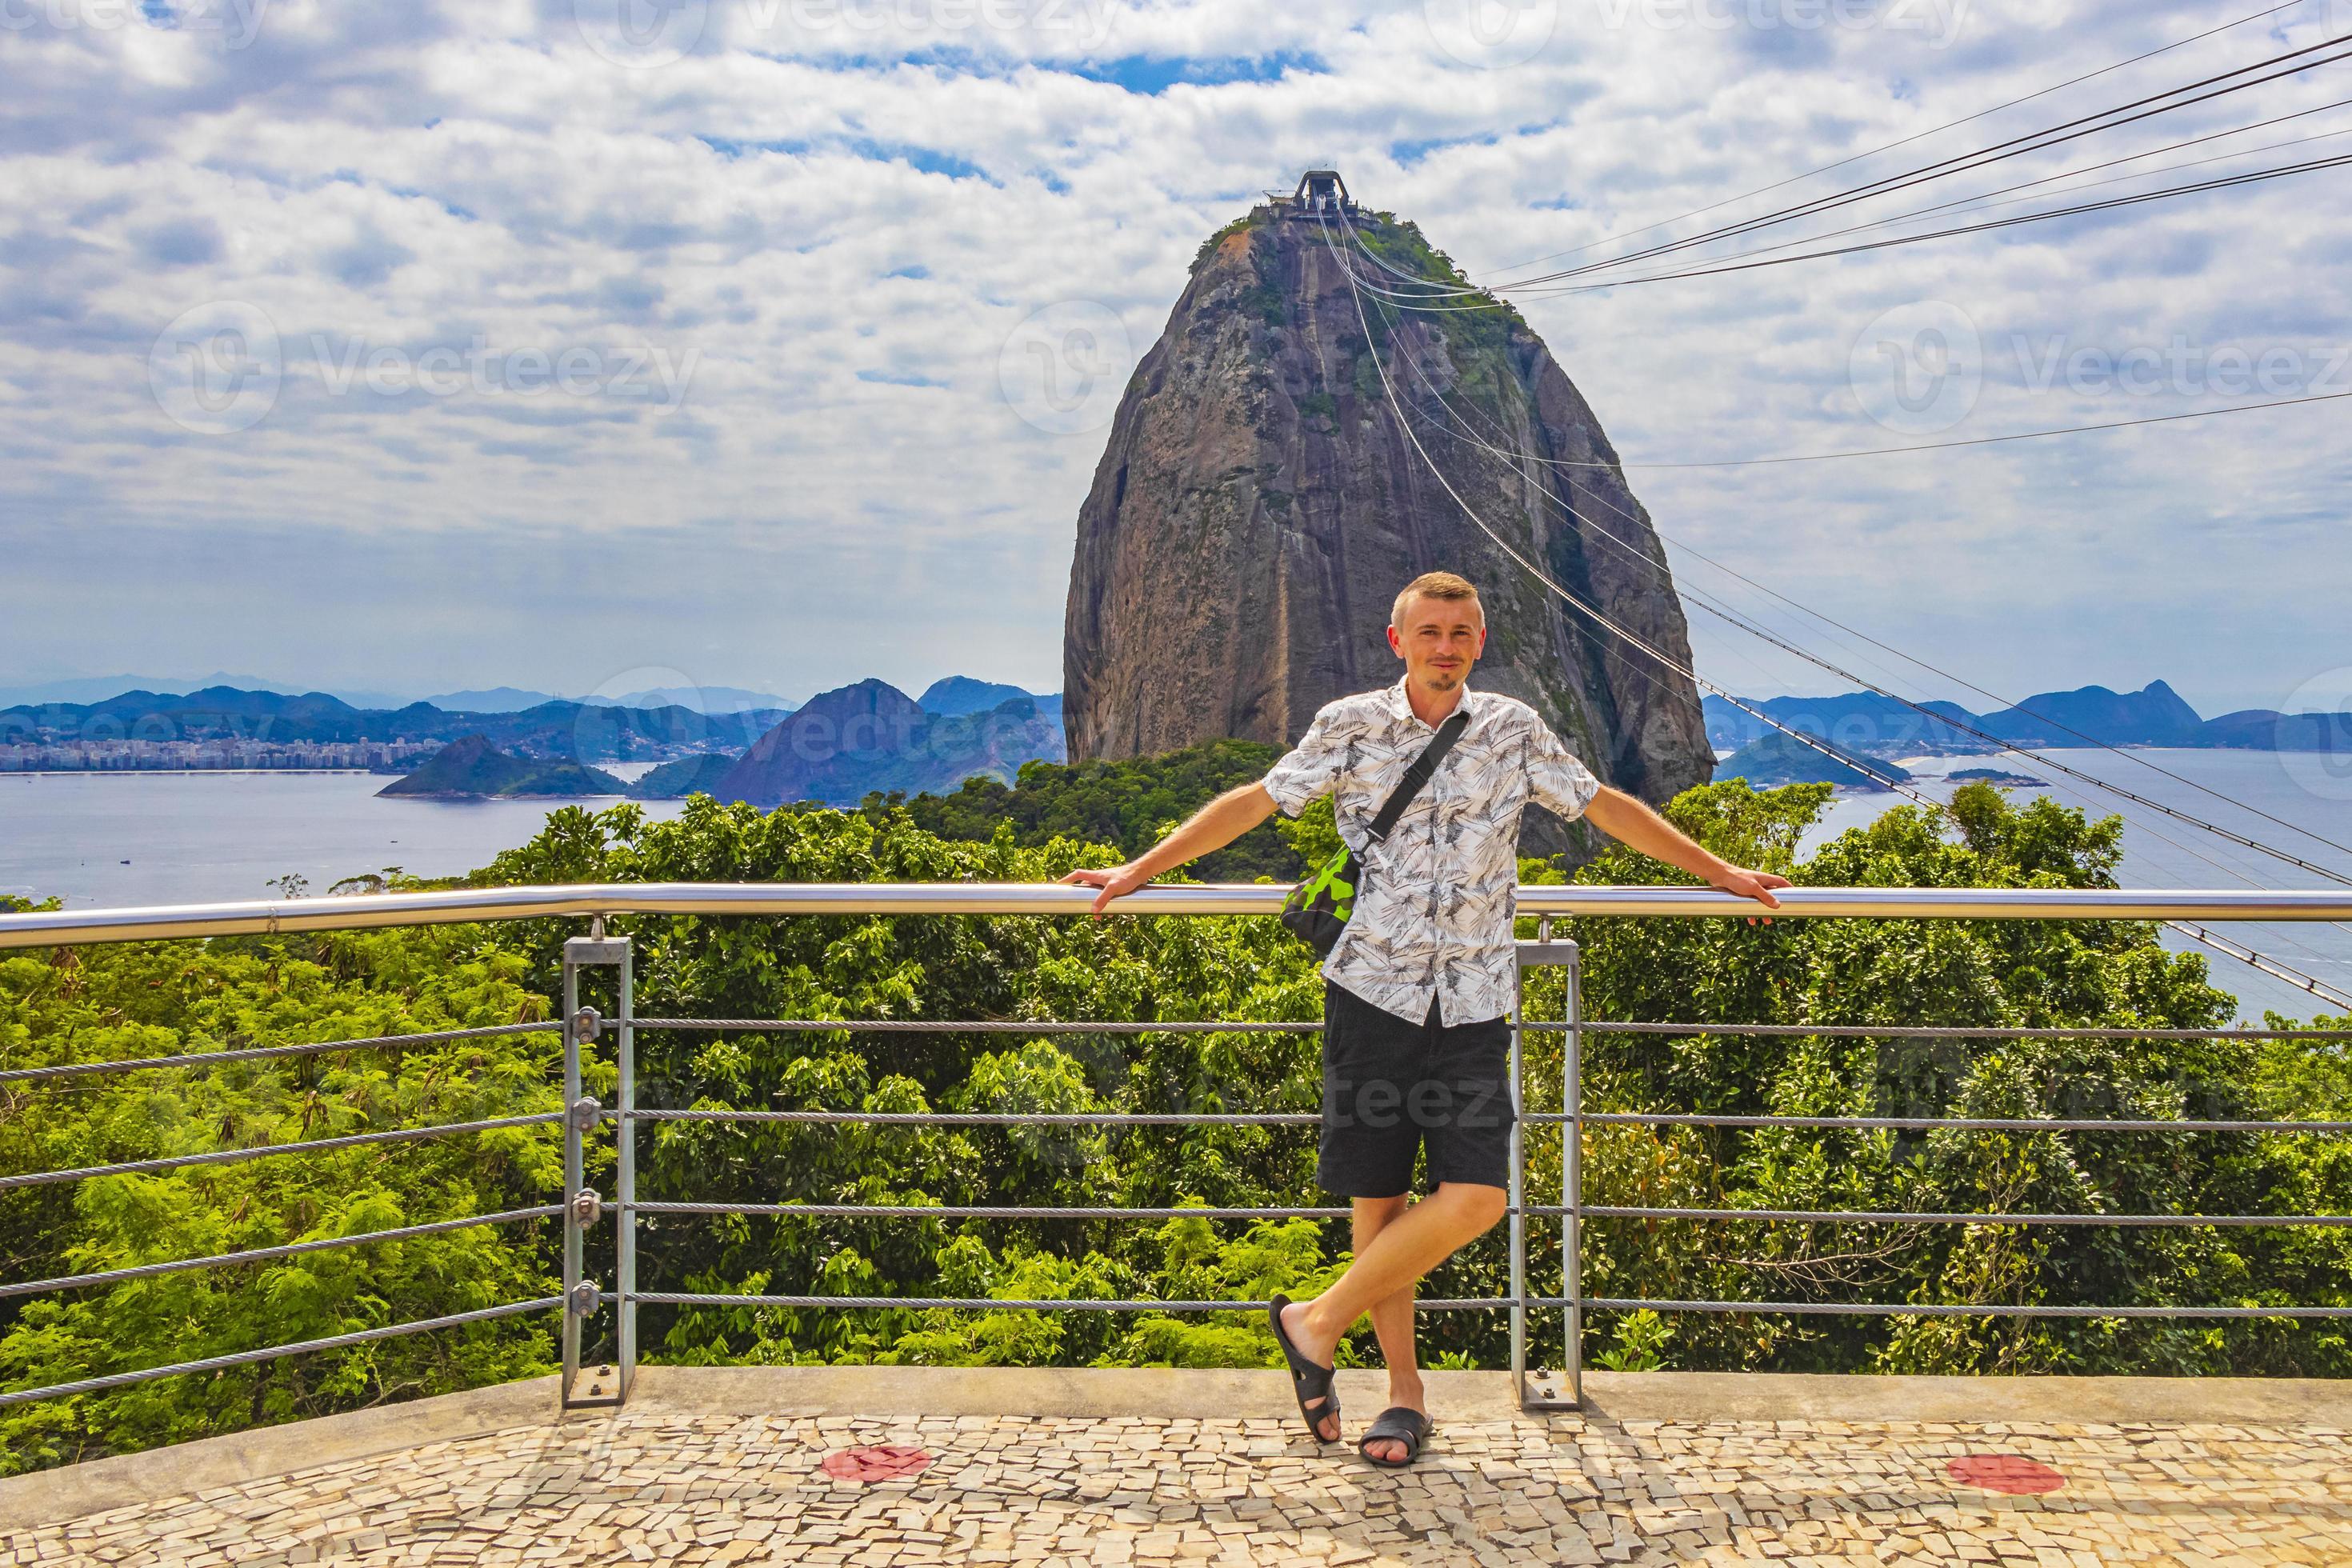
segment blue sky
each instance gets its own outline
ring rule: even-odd
[[[1202,237],[1322,162],[1481,276],[1740,195],[2225,22],[2256,6],[2131,0],[486,0],[375,5],[299,0],[12,0],[0,19],[0,686],[113,671],[252,670],[283,682],[413,693],[503,683],[573,692],[709,683],[805,695],[870,674],[914,690],[951,671],[1055,689],[1074,518],[1105,441],[1109,398],[1038,397],[1037,324],[1085,326],[1089,384],[1114,392],[1161,328]],[[1629,461],[1675,462],[1963,438],[2352,387],[2347,352],[2349,170],[2111,215],[1738,276],[1521,301]],[[1850,462],[1633,472],[1687,584],[1797,626],[1691,550],[2000,691],[2165,678],[2204,711],[2346,699],[2346,403],[2045,442]],[[2352,30],[2348,0],[2309,0],[2197,45],[1790,189],[1810,196]],[[2339,65],[2019,165],[1990,188],[2348,97]],[[1702,671],[1739,690],[1814,690],[1838,683],[1696,619]],[[2342,109],[2134,166],[2231,153],[2200,175],[2352,149],[2352,140],[2258,150],[2352,127]],[[1969,338],[1971,395],[1921,408],[1900,351],[1929,331]],[[1814,627],[1804,638],[1875,679],[1885,655]]]

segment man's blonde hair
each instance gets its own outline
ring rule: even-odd
[[[1448,572],[1437,571],[1423,574],[1408,584],[1392,603],[1391,625],[1402,626],[1410,600],[1423,596],[1448,602],[1466,601],[1478,605],[1483,621],[1483,607],[1476,587],[1463,576]]]

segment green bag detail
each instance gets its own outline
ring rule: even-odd
[[[1354,850],[1343,847],[1288,894],[1280,916],[1283,925],[1313,947],[1319,955],[1328,956],[1343,933],[1352,914],[1363,878],[1363,865]],[[1367,829],[1371,842],[1384,842],[1405,809],[1424,786],[1468,722],[1467,710],[1458,710],[1441,725],[1430,743],[1409,767]]]

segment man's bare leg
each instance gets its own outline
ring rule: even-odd
[[[1320,1363],[1330,1365],[1339,1340],[1355,1321],[1391,1297],[1402,1298],[1409,1336],[1412,1290],[1421,1277],[1500,1220],[1508,1205],[1505,1188],[1457,1183],[1442,1183],[1434,1193],[1387,1221],[1357,1254],[1354,1263],[1325,1292],[1310,1300],[1292,1303],[1283,1312],[1284,1330],[1301,1353]],[[1335,1421],[1329,1427],[1318,1424],[1328,1441],[1337,1436]]]
[[[1390,1376],[1389,1404],[1426,1412],[1424,1394],[1417,1363],[1412,1311],[1415,1286],[1410,1285],[1374,1303],[1368,1312]],[[1400,1197],[1354,1200],[1353,1250],[1360,1258],[1382,1228],[1406,1211],[1407,1199]],[[1404,1458],[1404,1444],[1395,1439],[1382,1438],[1369,1447],[1372,1457],[1396,1462]]]

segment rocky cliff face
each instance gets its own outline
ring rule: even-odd
[[[1163,333],[1129,384],[1079,521],[1065,627],[1066,730],[1072,762],[1149,754],[1223,736],[1289,743],[1331,698],[1392,681],[1401,670],[1383,637],[1391,602],[1401,585],[1426,569],[1457,570],[1479,585],[1489,622],[1489,645],[1473,682],[1529,701],[1606,781],[1657,802],[1709,776],[1712,761],[1696,689],[1558,600],[1481,533],[1410,447],[1404,419],[1466,503],[1568,588],[1686,667],[1686,626],[1647,514],[1631,493],[1594,413],[1516,311],[1384,314],[1379,298],[1365,294],[1370,342],[1343,268],[1346,230],[1263,207],[1205,244]],[[1409,224],[1360,213],[1355,229],[1391,267],[1433,280],[1458,277]],[[1403,287],[1357,252],[1357,274]],[[1381,364],[1403,410],[1382,391]]]

